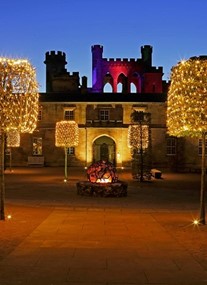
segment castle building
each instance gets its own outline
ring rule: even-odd
[[[95,161],[106,158],[117,167],[131,167],[132,155],[128,142],[128,130],[131,123],[131,114],[135,111],[142,111],[150,114],[150,138],[152,167],[159,168],[169,168],[174,171],[179,167],[185,167],[190,164],[195,165],[199,164],[199,158],[196,145],[194,149],[196,159],[187,159],[188,152],[193,152],[190,148],[195,141],[187,143],[184,139],[178,139],[167,135],[166,124],[167,92],[168,83],[162,79],[163,75],[163,68],[152,66],[152,46],[146,45],[141,47],[141,58],[134,58],[103,58],[103,46],[95,45],[91,47],[92,57],[92,86],[88,87],[87,79],[84,75],[81,79],[78,72],[69,73],[66,68],[66,53],[59,51],[46,52],[45,58],[46,72],[46,92],[40,94],[40,102],[37,129],[31,134],[21,134],[21,146],[11,151],[16,152],[12,157],[14,165],[43,164],[47,166],[64,166],[64,149],[55,146],[55,130],[56,122],[63,120],[73,120],[77,122],[79,129],[79,146],[68,148],[68,165],[86,167]],[[105,90],[106,86],[110,88],[111,92]]]

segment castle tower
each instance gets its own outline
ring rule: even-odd
[[[67,74],[67,70],[65,69],[65,65],[67,64],[66,60],[66,56],[64,52],[58,51],[56,54],[55,51],[50,51],[52,52],[46,52],[45,56],[46,55],[44,63],[46,64],[46,92],[52,92],[52,78],[56,76]]]
[[[99,45],[94,45],[91,47],[92,55],[92,88],[94,92],[101,92],[103,88],[103,83],[102,66],[102,62],[103,46]]]
[[[145,64],[150,67],[152,66],[152,46],[148,45],[145,45],[141,47],[141,51],[142,59]]]

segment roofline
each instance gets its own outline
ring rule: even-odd
[[[64,102],[71,103],[96,103],[100,104],[113,103],[136,103],[141,103],[145,102],[147,103],[151,102],[156,103],[162,103],[167,101],[167,94],[165,93],[126,93],[128,94],[120,93],[87,93],[83,94],[77,93],[48,93],[44,92],[46,93],[40,93],[40,100],[38,100],[42,103],[66,103]]]

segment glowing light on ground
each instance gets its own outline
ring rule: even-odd
[[[13,217],[9,214],[7,216],[8,221],[9,220]]]
[[[194,225],[198,225],[199,224],[199,220],[194,220],[193,223]]]

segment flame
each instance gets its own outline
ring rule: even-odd
[[[96,183],[111,183],[112,182],[111,179],[105,178],[100,178],[102,179],[97,179]]]

